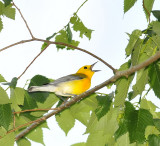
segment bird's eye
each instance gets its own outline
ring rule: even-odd
[[[86,65],[84,68],[85,69],[87,69]]]

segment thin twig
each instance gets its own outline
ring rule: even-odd
[[[79,7],[75,13],[76,15],[78,12],[81,8],[88,0],[84,0],[86,1]]]
[[[32,34],[31,30],[28,25],[27,22],[24,17],[23,14],[22,14],[20,9],[16,6],[14,2],[12,2],[13,6],[15,6],[15,7],[18,11],[20,14],[28,30],[32,38],[34,38],[33,34]]]
[[[39,53],[38,54],[31,62],[30,64],[29,62],[29,64],[26,68],[21,74],[18,78],[19,79],[23,76],[21,75],[25,75],[24,74],[33,63],[46,49],[50,44],[48,43],[46,47]]]
[[[96,91],[106,86],[107,85],[116,81],[123,76],[130,75],[139,70],[145,67],[146,67],[152,63],[156,61],[160,58],[160,51],[153,56],[152,56],[148,59],[142,63],[132,67],[130,69],[123,71],[119,71],[113,76],[109,79],[102,83],[87,91],[81,94],[76,96],[70,100],[68,101],[64,104],[60,106],[59,107],[59,108],[47,114],[41,118],[37,119],[34,123],[30,122],[31,123],[32,123],[31,125],[17,135],[15,139],[17,140],[24,136],[31,130],[52,116],[57,114],[58,113],[59,113],[65,109],[69,107],[77,102],[90,95]],[[19,129],[19,127],[23,127],[24,126],[20,126],[16,128]],[[11,132],[13,132],[12,130]],[[26,124],[27,126],[27,123]]]

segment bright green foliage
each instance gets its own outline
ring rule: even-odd
[[[15,137],[15,136],[13,132],[8,134],[7,135],[0,139],[0,145],[3,146],[13,146],[14,145]]]
[[[149,135],[148,139],[149,143],[149,146],[159,146],[160,144],[160,136],[155,135],[153,134],[154,135]]]
[[[133,85],[132,89],[133,87],[133,93],[131,97],[129,98],[132,99],[138,95],[139,93],[141,95],[145,88],[145,86],[148,82],[148,69],[143,69],[137,72],[137,79],[135,80],[137,80],[135,85]]]
[[[156,10],[152,11],[153,15],[157,18],[158,21],[160,21],[160,11],[159,10]]]
[[[58,34],[55,38],[55,42],[60,42],[73,45],[74,46],[78,46],[79,44],[79,42],[74,40],[71,40],[71,35],[70,37],[71,33],[69,36],[68,31],[67,32],[64,30],[60,30]],[[59,49],[62,49],[66,47],[62,44],[63,45],[57,45],[55,46]],[[67,51],[68,50],[73,48],[67,47]],[[72,42],[69,42],[70,41]]]
[[[39,127],[33,130],[28,134],[27,133],[27,138],[28,138],[34,141],[42,144],[43,146],[44,144],[43,139],[43,135],[42,128]]]
[[[143,2],[144,7],[143,8],[146,15],[147,21],[150,16],[150,12],[151,13],[154,2],[154,0],[144,0],[144,4]]]
[[[113,96],[112,98],[113,94],[111,97],[111,95],[107,95],[105,96],[98,96],[96,97],[98,101],[98,106],[96,110],[95,111],[95,112],[97,116],[98,120],[100,120],[100,118],[101,118],[109,111],[112,101]]]
[[[153,89],[155,94],[159,99],[160,97],[160,89],[159,91],[160,85],[160,65],[157,61],[156,63],[153,63],[150,67],[149,73],[150,81],[150,85]]]
[[[128,102],[126,102],[125,105],[126,106],[125,109],[125,113],[124,117],[126,124],[127,127],[129,132],[129,138],[131,143],[135,142],[142,143],[145,141],[145,128],[149,125],[153,125],[153,118],[151,114],[148,110],[143,109],[135,110],[132,104]]]
[[[67,29],[68,42],[71,43],[72,39],[72,34],[71,29],[69,23],[68,23],[67,27],[66,31]]]
[[[153,122],[154,120],[154,124],[156,128],[160,131],[160,119],[154,119]]]
[[[6,82],[6,81],[2,75],[0,73],[0,82]]]
[[[134,45],[135,47],[137,40],[138,42],[140,35],[141,37],[142,32],[139,30],[134,30],[130,36],[130,40],[125,50],[126,50],[126,56],[129,56],[132,52],[132,50],[134,49]]]
[[[160,22],[156,21],[158,22],[154,22],[153,25],[153,31],[158,35],[160,35],[160,28],[159,30],[160,26]]]
[[[116,84],[116,90],[114,105],[117,106],[123,105],[127,96],[127,95],[129,88],[130,85],[133,79],[134,75],[134,74],[130,76],[129,75],[128,79],[124,77],[119,79],[115,84]],[[131,63],[130,61],[129,61],[125,63],[121,66],[119,70],[121,71],[122,70],[126,70],[130,67]]]
[[[58,124],[65,133],[67,135],[70,129],[73,128],[74,124],[75,124],[75,120],[72,114],[69,109],[66,109],[66,110],[61,113],[61,114],[56,116],[56,120],[58,123]]]
[[[9,103],[9,98],[6,92],[5,91],[1,86],[0,88],[0,104],[5,104]]]
[[[3,126],[7,131],[8,129],[10,124],[13,119],[12,117],[12,113],[10,104],[1,104],[0,107],[0,126]]]
[[[124,0],[124,13],[125,13],[134,5],[137,0]]]
[[[90,41],[91,37],[91,34],[93,30],[89,29],[85,26],[81,20],[77,15],[78,14],[74,14],[73,18],[72,16],[70,20],[70,21],[73,25],[73,30],[75,31],[79,31],[80,32],[80,36],[82,39],[84,34]]]
[[[27,139],[25,138],[21,138],[21,139],[17,141],[17,145],[20,146],[31,146],[31,142]]]

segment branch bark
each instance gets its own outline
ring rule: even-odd
[[[52,116],[57,114],[66,109],[77,102],[88,96],[98,90],[102,88],[107,85],[116,81],[123,76],[128,76],[141,69],[145,67],[146,67],[152,63],[156,61],[160,58],[160,51],[158,52],[153,56],[148,59],[142,63],[132,67],[130,69],[123,71],[119,71],[113,76],[109,79],[102,83],[87,91],[81,94],[74,97],[74,98],[62,105],[58,108],[47,114],[41,118],[37,119],[37,121],[33,123],[28,127],[17,135],[15,139],[16,140],[17,140],[24,136],[31,130],[46,120]]]

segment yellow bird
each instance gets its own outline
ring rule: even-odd
[[[94,70],[92,69],[93,67],[97,62],[91,65],[86,65],[82,67],[74,74],[68,75],[60,78],[56,80],[55,81],[45,85],[39,86],[31,86],[28,90],[28,92],[35,92],[39,91],[48,92],[53,92],[57,95],[64,96],[71,96],[78,95],[84,92],[89,89],[91,85],[91,81],[92,77],[95,72],[100,71],[98,70]]]

